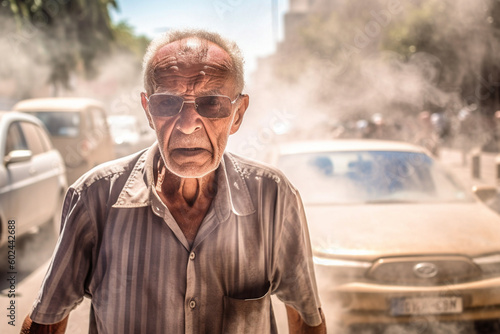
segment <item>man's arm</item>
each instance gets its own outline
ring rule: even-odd
[[[326,329],[325,318],[323,313],[321,309],[319,309],[321,315],[322,321],[320,325],[313,327],[308,326],[303,320],[299,313],[295,309],[290,306],[285,304],[287,313],[289,332],[291,334],[326,334]]]
[[[44,325],[33,322],[29,315],[27,315],[23,323],[20,334],[64,334],[65,332],[69,316],[67,316],[61,321],[57,323],[49,325]]]

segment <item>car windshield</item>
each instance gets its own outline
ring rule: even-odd
[[[473,201],[472,196],[454,181],[451,175],[446,172],[430,157],[422,153],[389,151],[353,151],[351,152],[328,152],[282,155],[278,163],[279,167],[299,190],[305,203],[316,204],[357,204],[361,203],[442,202]]]
[[[67,137],[78,137],[80,130],[80,112],[71,112],[63,111],[65,112],[47,111],[39,112],[27,112],[35,116],[43,122],[49,132],[52,136]]]

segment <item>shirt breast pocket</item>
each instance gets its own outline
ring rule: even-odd
[[[271,290],[269,289],[264,295],[257,298],[245,299],[238,299],[224,296],[224,306],[223,329],[222,333],[227,334],[231,333],[246,334],[262,333],[264,334],[276,332],[275,328],[274,319],[272,316],[271,301]]]

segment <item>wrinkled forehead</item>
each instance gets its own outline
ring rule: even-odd
[[[170,43],[160,48],[155,55],[153,62],[153,73],[155,82],[158,83],[166,79],[173,78],[178,76],[187,77],[193,77],[201,75],[228,79],[232,72],[232,63],[231,58],[225,50],[212,42],[196,38],[189,38]]]

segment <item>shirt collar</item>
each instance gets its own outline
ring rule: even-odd
[[[218,168],[218,193],[216,196],[214,206],[219,216],[226,217],[230,210],[236,215],[243,216],[251,214],[255,211],[253,204],[245,179],[245,173],[238,162],[230,153],[224,153],[220,164]],[[124,186],[116,202],[112,207],[119,208],[129,208],[149,206],[152,205],[154,177],[153,173],[155,157],[159,154],[158,144],[156,141],[148,150],[143,153],[135,165]]]

